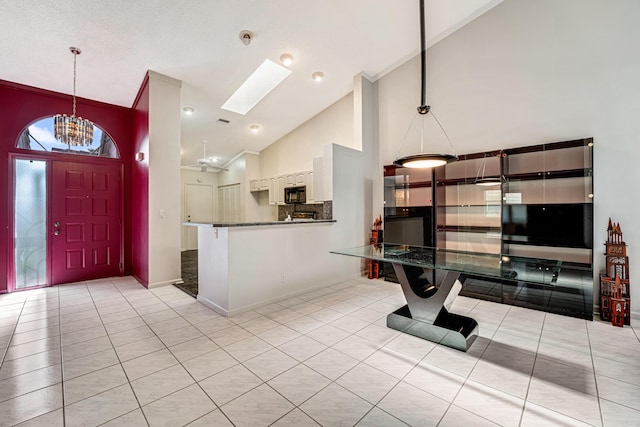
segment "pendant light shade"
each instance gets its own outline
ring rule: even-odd
[[[421,83],[422,87],[421,98],[421,104],[417,109],[421,124],[419,137],[420,141],[420,149],[419,153],[402,156],[397,156],[393,163],[397,166],[411,168],[429,168],[438,167],[458,160],[455,150],[446,132],[437,118],[431,110],[430,106],[426,104],[426,40],[424,0],[419,0],[420,4],[420,26],[421,48]],[[428,114],[434,120],[438,128],[444,135],[451,149],[452,153],[448,154],[438,153],[427,153],[424,149],[425,123]],[[399,148],[402,149],[416,121],[415,116]]]
[[[482,186],[496,186],[501,184],[501,179],[496,177],[492,178],[490,177],[486,177],[488,178],[482,178],[478,179],[475,181],[475,185]]]
[[[393,163],[397,166],[409,168],[430,168],[442,166],[450,162],[458,160],[456,156],[448,154],[432,154],[422,153],[420,154],[410,155],[396,159]]]
[[[478,169],[474,183],[475,185],[482,186],[497,186],[502,184],[502,179],[500,176],[496,177],[489,177],[485,176],[487,158],[486,154],[482,159],[482,161]]]

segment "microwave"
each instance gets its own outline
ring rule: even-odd
[[[306,203],[306,186],[299,186],[295,187],[286,187],[284,190],[284,200],[286,204],[297,204]]]

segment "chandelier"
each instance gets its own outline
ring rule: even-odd
[[[59,141],[69,146],[78,146],[91,145],[93,141],[93,122],[76,116],[76,58],[82,51],[75,47],[68,48],[74,56],[73,98],[73,109],[71,117],[64,114],[56,114],[54,117],[54,137]]]

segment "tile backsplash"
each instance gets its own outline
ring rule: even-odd
[[[333,219],[332,212],[332,201],[326,201],[318,204],[301,204],[279,205],[278,208],[278,221],[283,221],[286,217],[294,212],[315,212],[315,219]]]

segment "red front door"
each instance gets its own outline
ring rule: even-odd
[[[121,209],[120,205],[121,166],[117,164],[87,164],[70,162],[52,161],[51,218],[49,228],[49,234],[51,241],[51,284],[59,284],[119,275],[121,271]]]

